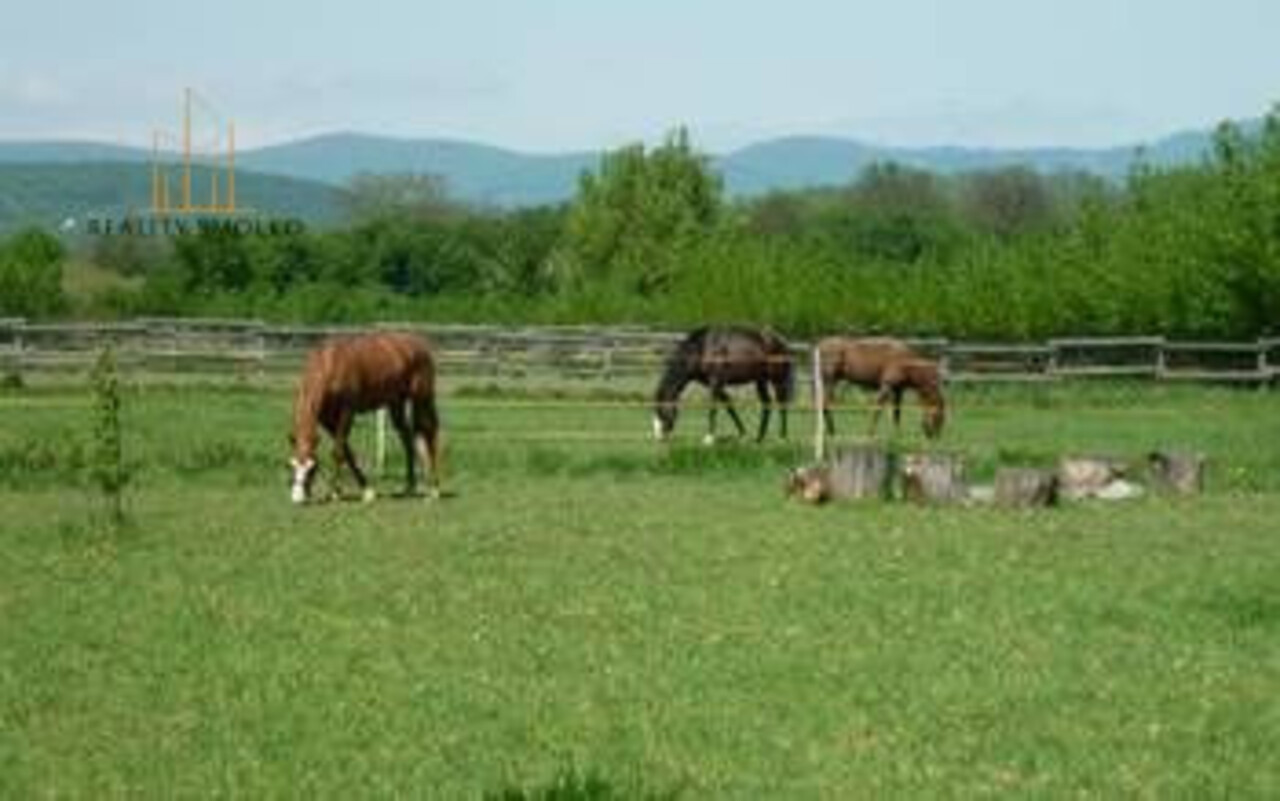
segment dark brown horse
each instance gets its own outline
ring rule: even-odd
[[[923,358],[903,341],[889,338],[853,338],[836,336],[823,339],[817,345],[822,372],[824,418],[828,434],[835,434],[831,406],[837,384],[843,381],[877,391],[875,408],[872,415],[871,432],[874,436],[884,406],[892,401],[895,427],[900,424],[902,396],[910,388],[917,393],[923,410],[922,427],[927,437],[934,438],[940,436],[945,421],[946,405],[941,389],[941,377],[937,363]]]
[[[762,407],[757,440],[761,442],[767,431],[773,402],[780,405],[780,436],[785,439],[787,434],[787,407],[794,395],[794,363],[788,343],[771,332],[749,327],[700,327],[687,335],[669,357],[655,395],[653,428],[656,439],[666,439],[673,431],[677,417],[679,396],[690,382],[706,385],[713,397],[709,412],[707,442],[714,442],[718,407],[722,404],[742,437],[746,430],[724,388],[753,382]]]
[[[439,494],[438,446],[439,423],[435,400],[435,363],[427,344],[420,337],[392,332],[330,339],[308,355],[296,394],[291,438],[293,476],[291,498],[296,503],[306,502],[317,469],[318,427],[327,431],[332,437],[336,470],[334,480],[335,487],[345,465],[350,469],[367,501],[373,499],[373,492],[357,463],[348,438],[356,414],[386,407],[404,446],[407,469],[407,491],[411,494],[416,490],[415,449],[424,470],[429,467],[433,497]]]

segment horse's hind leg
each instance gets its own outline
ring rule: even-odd
[[[406,495],[412,495],[416,489],[415,450],[413,432],[408,420],[406,407],[404,401],[393,401],[388,408],[392,422],[401,440],[406,462]]]
[[[430,496],[437,499],[440,495],[441,471],[439,448],[439,419],[434,397],[414,398],[413,407],[413,418],[414,440],[424,470],[429,470]]]

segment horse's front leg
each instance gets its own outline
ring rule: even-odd
[[[716,385],[713,389],[714,398],[723,405],[735,426],[739,437],[745,436],[746,432],[746,428],[732,403],[731,398],[725,389],[723,385]]]
[[[822,416],[827,436],[831,437],[835,436],[834,416],[832,408],[835,398],[834,383],[834,379],[825,377],[821,395],[821,402]]]
[[[767,384],[762,380],[756,382],[756,388],[759,401],[761,405],[761,413],[756,443],[762,442],[767,432],[771,411],[771,398]]]
[[[893,402],[893,419],[895,430],[900,429],[900,423],[904,391],[904,387],[895,387],[893,391],[892,404]]]
[[[370,501],[374,499],[374,491],[369,486],[365,475],[360,468],[356,460],[354,452],[350,444],[349,437],[354,419],[354,414],[348,411],[341,414],[334,434],[336,466],[339,474],[344,463],[350,470],[358,485],[363,500]]]
[[[874,437],[877,430],[880,417],[883,412],[886,405],[891,401],[893,392],[892,388],[887,385],[883,385],[877,393],[871,419],[870,430],[870,436]]]

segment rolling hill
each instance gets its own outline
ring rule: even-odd
[[[127,161],[77,163],[69,160],[64,162],[0,163],[0,234],[27,225],[54,228],[80,224],[89,217],[119,217],[146,209],[150,199],[151,171],[147,164]],[[341,188],[324,183],[237,169],[237,193],[242,208],[298,218],[311,225],[330,224],[343,218],[345,192]]]
[[[598,164],[600,152],[531,154],[461,140],[396,138],[354,133],[333,133],[237,153],[239,192],[257,207],[322,224],[340,219],[344,184],[358,173],[425,172],[443,176],[451,195],[468,203],[506,207],[562,202],[572,197],[580,174]],[[917,148],[882,147],[847,138],[798,136],[773,139],[711,158],[733,196],[750,196],[773,190],[846,183],[872,162],[889,160],[944,173],[1023,164],[1041,171],[1082,170],[1117,180],[1128,172],[1138,157],[1153,165],[1186,163],[1201,158],[1211,145],[1211,134],[1203,130],[1175,134],[1144,146],[1131,145],[1100,149],[1041,148],[1013,150],[949,147]],[[117,212],[146,202],[149,194],[147,149],[80,141],[0,141],[0,230],[31,222],[59,221],[89,213]]]

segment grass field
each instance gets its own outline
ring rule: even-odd
[[[689,412],[671,449],[646,442],[647,415],[642,408],[458,392],[445,400],[450,495],[440,502],[395,498],[294,508],[287,501],[287,392],[150,389],[125,395],[126,456],[136,472],[128,528],[112,535],[93,523],[96,505],[85,477],[90,398],[71,389],[0,393],[0,796],[398,795],[455,798],[543,787],[570,767],[618,790],[699,798],[1035,795],[1280,797],[1280,394],[1185,387],[1092,386],[959,391],[944,447],[965,454],[979,480],[1002,464],[1044,464],[1062,453],[1106,453],[1138,461],[1152,447],[1199,448],[1211,457],[1208,492],[1200,498],[1071,505],[1038,513],[869,503],[807,508],[783,500],[783,470],[806,459],[810,418],[797,414],[793,446],[695,446],[705,421]],[[400,471],[395,457],[379,486],[394,491]]]

